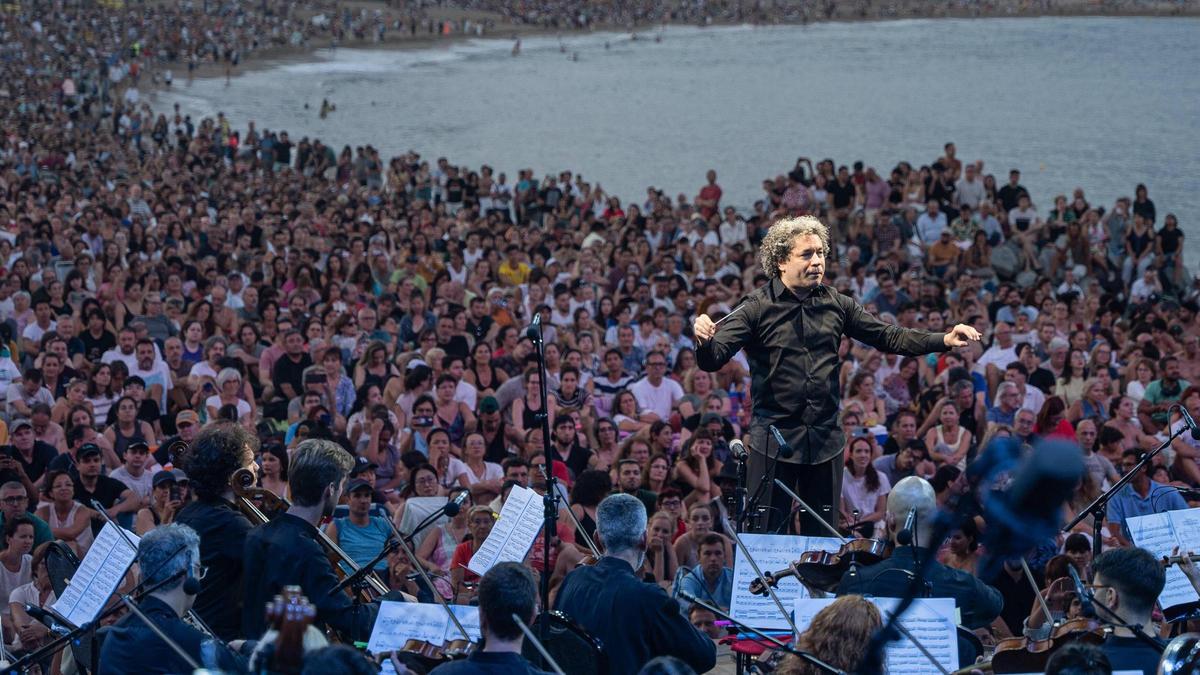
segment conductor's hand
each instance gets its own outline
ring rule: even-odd
[[[947,347],[954,348],[966,346],[969,342],[981,340],[981,336],[978,330],[971,326],[966,324],[957,324],[951,331],[945,334],[944,339],[944,343]]]
[[[698,341],[702,342],[710,340],[715,334],[717,329],[716,325],[708,315],[701,314],[695,319],[693,329],[695,337]]]

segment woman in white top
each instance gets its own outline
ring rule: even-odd
[[[1155,379],[1156,373],[1155,363],[1150,359],[1144,358],[1140,358],[1134,367],[1134,378],[1129,381],[1126,387],[1126,395],[1139,404],[1144,397],[1146,389],[1151,382]]]
[[[960,414],[954,402],[946,401],[938,412],[940,424],[926,432],[925,443],[930,450],[930,458],[937,462],[957,467],[961,470],[965,467],[966,457],[972,438],[971,432],[959,425]]]
[[[499,494],[503,478],[503,471],[498,464],[484,461],[486,442],[480,433],[470,433],[464,438],[463,461],[457,465],[457,473],[454,477],[459,485],[469,488],[476,503],[485,503]]]
[[[0,554],[0,596],[7,600],[11,592],[19,586],[29,583],[32,579],[31,553],[34,541],[34,522],[27,516],[23,514],[6,520],[4,528],[5,547]],[[11,614],[9,605],[6,601],[0,609],[0,613],[3,617],[6,643],[10,641],[12,625],[9,618]]]
[[[47,502],[37,509],[36,515],[48,523],[55,538],[64,541],[82,558],[93,541],[91,521],[97,514],[91,509],[74,500],[74,483],[69,473],[51,470],[44,475],[46,480],[43,492]]]
[[[874,448],[869,438],[859,437],[850,440],[849,455],[845,462],[841,503],[841,516],[844,525],[868,538],[880,536],[884,530],[884,516],[887,495],[891,487],[887,476],[877,471],[872,463]]]
[[[225,405],[236,405],[239,420],[250,414],[252,409],[249,403],[240,397],[242,389],[242,381],[241,376],[235,368],[223,368],[217,376],[216,380],[218,393],[208,397],[205,401],[209,420],[218,418],[218,411]]]
[[[12,627],[17,638],[10,643],[14,650],[33,650],[44,644],[50,632],[44,625],[30,617],[25,610],[26,604],[43,608],[51,607],[57,601],[53,591],[46,562],[46,554],[49,549],[50,543],[44,543],[36,549],[30,558],[31,580],[15,588],[7,594],[4,603],[5,611],[12,619],[4,621],[6,630]],[[61,653],[70,653],[69,649]]]

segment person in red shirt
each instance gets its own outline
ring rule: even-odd
[[[468,563],[486,539],[492,528],[497,514],[488,506],[478,505],[469,509],[467,528],[470,536],[456,547],[451,560],[451,583],[459,604],[468,604],[469,599],[476,594],[474,587],[469,589],[464,587],[464,583],[475,585],[479,580],[480,576],[466,568]]]
[[[702,187],[696,200],[696,205],[699,209],[700,213],[706,220],[718,212],[720,200],[723,193],[722,189],[716,184],[717,175],[715,171],[710,169],[706,174],[707,184]]]

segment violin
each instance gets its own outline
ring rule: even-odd
[[[786,569],[764,574],[767,583],[774,588],[782,578],[796,577],[805,584],[827,592],[833,591],[852,564],[870,566],[890,557],[893,547],[891,542],[874,539],[856,539],[847,541],[836,551],[806,551]],[[754,579],[750,584],[749,591],[755,594],[766,595],[768,591],[760,579]]]
[[[1055,623],[1049,638],[1036,640],[1028,637],[1012,637],[999,640],[989,662],[976,664],[972,668],[989,669],[995,673],[1042,672],[1054,652],[1062,647],[1075,642],[1082,642],[1095,645],[1103,643],[1111,629],[1092,618],[1076,618]]]

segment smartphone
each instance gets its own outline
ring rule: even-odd
[[[181,491],[177,485],[172,485],[169,489],[169,501],[179,501],[181,498]]]

